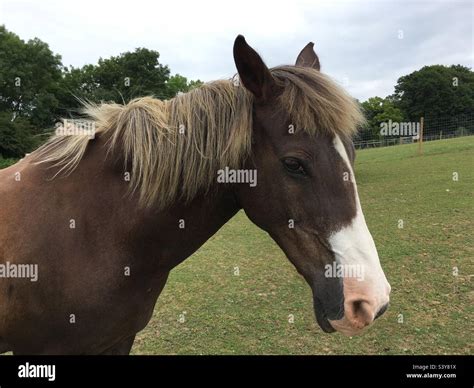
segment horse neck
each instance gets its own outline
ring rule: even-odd
[[[160,258],[163,265],[171,269],[196,251],[230,219],[237,213],[240,208],[235,199],[234,193],[230,187],[217,190],[211,194],[198,196],[188,203],[183,203],[179,202],[164,210],[158,213],[155,221],[157,230],[159,230],[159,237],[154,240],[158,251],[160,251],[160,247],[166,247],[165,254]]]
[[[88,153],[71,178],[77,187],[77,191],[90,192],[89,203],[77,203],[78,207],[83,206],[91,210],[97,220],[110,219],[112,224],[108,233],[115,234],[120,241],[126,241],[125,247],[130,254],[153,261],[165,269],[171,269],[192,254],[226,223],[239,209],[232,186],[215,183],[215,187],[211,187],[209,194],[201,194],[187,202],[178,200],[162,210],[157,207],[146,208],[139,205],[138,193],[127,193],[127,187],[124,183],[123,161],[111,155],[104,161],[104,146],[107,141],[106,135],[90,145]],[[90,174],[91,170],[97,173]]]

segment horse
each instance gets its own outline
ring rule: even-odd
[[[0,352],[11,351],[15,354],[129,354],[137,333],[147,325],[171,270],[191,255],[242,208],[250,220],[270,235],[311,288],[316,321],[325,333],[337,331],[347,335],[359,334],[386,310],[389,300],[390,286],[382,269],[374,242],[364,219],[354,174],[354,150],[351,138],[364,119],[357,102],[320,69],[320,62],[310,41],[299,54],[295,64],[268,68],[258,54],[240,34],[234,41],[233,52],[237,73],[232,79],[210,82],[168,100],[144,97],[122,104],[86,104],[85,109],[95,127],[95,134],[55,134],[44,144],[14,165],[0,171]],[[222,169],[256,172],[256,184],[230,179],[216,179]],[[354,277],[342,269],[354,267],[362,268],[363,277]]]

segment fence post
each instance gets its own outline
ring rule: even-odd
[[[423,136],[424,118],[425,117],[421,117],[420,120],[420,127],[418,143],[418,155],[422,155],[422,150]]]

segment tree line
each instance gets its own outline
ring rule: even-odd
[[[37,146],[49,136],[55,122],[61,118],[76,117],[81,114],[82,100],[96,103],[113,101],[119,103],[125,103],[136,97],[152,95],[162,99],[172,98],[179,92],[185,92],[201,84],[200,80],[192,81],[178,74],[171,75],[170,67],[159,62],[160,55],[158,51],[141,48],[105,59],[100,58],[97,64],[89,64],[79,68],[63,66],[61,57],[50,50],[48,44],[36,38],[26,41],[9,31],[4,26],[0,26],[0,155],[5,158],[22,156]]]
[[[471,119],[474,112],[474,72],[469,68],[459,65],[446,66],[440,65],[431,65],[399,78],[393,94],[384,98],[378,97],[372,97],[361,104],[368,123],[359,131],[358,138],[366,140],[378,140],[381,136],[381,124],[389,121],[396,122],[419,122],[421,117],[429,119],[428,123],[444,123],[446,127],[446,133],[457,130],[456,123],[463,122],[465,134],[474,133],[474,124]]]
[[[203,83],[198,80],[190,80],[179,74],[172,75],[169,67],[159,62],[160,55],[158,51],[141,48],[105,59],[101,58],[97,64],[89,64],[78,68],[64,66],[60,56],[52,52],[47,43],[36,38],[26,41],[0,25],[0,156],[7,158],[21,157],[45,140],[56,121],[61,118],[75,117],[81,113],[81,100],[98,103],[106,101],[125,103],[136,97],[151,95],[163,99],[173,98],[178,92],[186,92]],[[359,137],[365,139],[377,139],[380,135],[380,123],[384,121],[417,121],[423,115],[454,117],[471,114],[474,110],[474,73],[468,68],[459,65],[449,66],[434,65],[425,67],[399,79],[394,94],[385,98],[373,97],[361,103],[368,122],[360,131]]]

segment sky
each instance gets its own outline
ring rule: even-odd
[[[232,55],[233,41],[238,34],[244,35],[248,43],[258,52],[269,67],[285,64],[293,64],[300,50],[310,41],[315,42],[315,50],[320,59],[321,71],[329,75],[346,88],[350,94],[362,101],[374,96],[384,97],[392,93],[398,78],[428,65],[439,64],[447,65],[458,64],[474,68],[474,1],[454,0],[351,0],[285,0],[188,1],[176,0],[112,0],[0,0],[0,23],[25,40],[36,37],[48,43],[53,52],[61,55],[63,64],[78,67],[140,47],[160,51],[160,63],[169,65],[172,74],[178,73],[188,78],[206,81],[230,78],[236,71]]]

